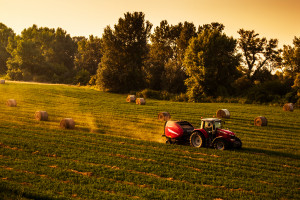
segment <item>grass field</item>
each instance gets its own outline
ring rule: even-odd
[[[229,199],[300,199],[300,111],[284,112],[281,107],[240,104],[193,103],[182,103],[147,99],[144,106],[126,103],[126,95],[100,92],[89,88],[60,85],[29,84],[12,82],[0,85],[0,199],[81,199],[210,199],[214,200]],[[226,120],[226,127],[237,134],[243,143],[243,149],[221,151],[205,148],[198,149],[187,146],[165,144],[161,137],[164,123],[157,120],[157,114],[162,111],[168,111],[174,119],[187,120],[195,126],[200,126],[200,117],[213,117],[217,110],[226,108],[230,111],[231,118]],[[64,130],[59,127],[59,121],[64,118],[73,118],[76,123],[76,130]],[[45,122],[34,120],[34,113],[39,110],[47,110],[50,120]],[[256,116],[265,116],[268,120],[268,127],[253,127],[253,121]],[[18,107],[9,107],[4,104],[9,99],[16,99]]]

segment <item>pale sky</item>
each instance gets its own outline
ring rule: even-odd
[[[163,20],[167,20],[170,24],[175,25],[183,21],[193,22],[197,26],[214,22],[218,22],[224,24],[225,28],[225,32],[228,36],[239,37],[237,31],[241,28],[248,30],[254,30],[262,37],[278,39],[280,48],[283,44],[292,45],[294,36],[300,37],[300,0],[0,0],[0,22],[13,29],[16,34],[20,34],[23,29],[30,27],[35,24],[39,27],[55,28],[60,27],[65,30],[72,36],[87,36],[92,35],[102,37],[103,30],[108,25],[112,26],[117,24],[120,17],[124,17],[124,13],[137,11],[145,13],[145,18],[153,24],[152,31]]]

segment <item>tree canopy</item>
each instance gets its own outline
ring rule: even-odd
[[[90,35],[89,39],[82,39],[77,42],[78,47],[74,62],[76,71],[77,71],[77,74],[75,78],[77,83],[83,84],[84,85],[88,84],[91,78],[91,77],[95,76],[98,68],[98,66],[101,60],[103,52],[102,49],[102,39],[94,36]]]
[[[156,90],[165,90],[174,93],[185,92],[184,80],[186,79],[185,70],[183,63],[184,53],[188,45],[188,43],[191,38],[196,36],[196,32],[195,27],[193,23],[184,22],[184,24],[180,23],[174,26],[168,24],[167,20],[163,20],[154,30],[154,32],[151,36],[151,40],[150,51],[148,57],[146,68],[147,73],[147,77],[149,88]]]
[[[283,54],[283,64],[285,75],[293,79],[295,79],[295,78],[300,71],[300,37],[295,37],[293,41],[294,46],[284,45]]]
[[[300,37],[295,36],[292,46],[284,45],[283,49],[278,49],[278,40],[261,37],[253,30],[239,29],[239,38],[228,37],[224,32],[225,25],[216,22],[209,24],[200,25],[197,31],[194,24],[186,21],[173,25],[164,20],[151,32],[152,24],[145,19],[144,12],[126,12],[113,27],[107,25],[101,37],[91,35],[87,38],[80,36],[72,37],[62,28],[53,28],[33,26],[25,29],[18,35],[10,28],[0,22],[0,77],[13,80],[18,80],[89,85],[94,85],[102,90],[121,93],[137,92],[143,95],[148,91],[158,97],[163,99],[167,96],[180,100],[198,101],[225,98],[246,98],[248,102],[291,101],[300,103],[299,86],[300,62]]]
[[[245,65],[247,78],[253,81],[259,79],[259,75],[262,70],[267,70],[272,71],[275,63],[280,61],[280,52],[281,52],[278,48],[278,39],[270,39],[269,41],[264,37],[260,38],[258,33],[253,30],[252,31],[241,29],[237,32],[240,34],[240,38],[238,40],[239,47],[242,52],[243,57],[243,61]]]
[[[60,28],[55,29],[43,28],[38,28],[35,24],[33,26],[22,31],[21,35],[9,40],[9,43],[7,49],[11,56],[7,62],[8,69],[7,73],[10,78],[18,80],[32,80],[45,82],[49,81],[56,82],[71,82],[72,75],[72,71],[74,68],[74,54],[76,50],[76,46],[71,37],[65,31]]]
[[[239,56],[236,52],[236,40],[231,37],[226,36],[222,31],[224,26],[221,24],[214,23],[210,25],[206,25],[200,28],[200,32],[197,37],[191,40],[185,56],[185,62],[186,72],[188,76],[186,80],[188,98],[193,101],[199,101],[204,96],[222,96],[231,93],[231,85],[238,75],[237,67],[239,64]]]
[[[13,30],[2,23],[0,23],[0,74],[2,74],[6,73],[7,69],[7,67],[6,63],[8,59],[10,56],[9,52],[7,52],[6,48],[8,44],[9,38],[14,38],[15,34]]]
[[[143,70],[145,60],[148,53],[148,47],[147,43],[149,38],[152,25],[149,21],[145,21],[145,17],[143,13],[139,12],[129,13],[124,14],[124,18],[120,18],[118,22],[114,27],[114,30],[108,26],[104,31],[103,38],[103,47],[104,53],[98,68],[96,84],[102,89],[105,90],[117,92],[128,92],[132,90],[138,90],[145,87],[145,76]]]

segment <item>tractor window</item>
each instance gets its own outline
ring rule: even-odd
[[[205,122],[203,121],[201,121],[201,128],[204,128],[205,126]]]
[[[216,121],[215,124],[215,128],[222,128],[222,125],[220,121]]]
[[[213,123],[211,122],[205,122],[204,125],[204,129],[206,129],[208,131],[212,131],[213,129]]]

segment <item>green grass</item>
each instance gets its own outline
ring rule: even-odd
[[[60,85],[48,85],[8,82],[0,87],[0,199],[169,199],[300,199],[300,161],[299,154],[300,128],[299,109],[292,112],[284,112],[281,107],[274,107],[258,105],[203,103],[180,103],[147,99],[144,106],[126,103],[126,95],[100,92],[89,88]],[[187,146],[173,145],[166,145],[161,137],[164,123],[157,120],[157,114],[162,111],[168,111],[174,119],[188,120],[196,127],[200,125],[200,117],[213,117],[217,110],[225,108],[230,111],[231,118],[226,120],[226,127],[237,134],[243,143],[243,150],[218,151],[213,149],[203,148],[198,149]],[[59,127],[60,119],[69,117],[73,118],[76,124],[76,130],[64,130]],[[49,121],[43,122],[34,120],[34,113],[39,110],[46,110],[49,115]],[[253,121],[256,116],[265,116],[268,120],[268,127],[253,127]],[[5,105],[7,99],[16,99],[18,107],[9,107]]]

